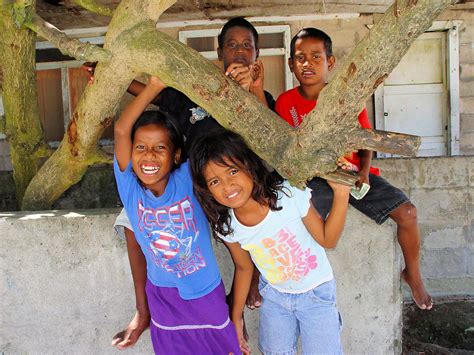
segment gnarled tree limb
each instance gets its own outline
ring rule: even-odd
[[[356,131],[355,135],[351,137],[354,142],[354,148],[358,150],[362,148],[370,150],[378,150],[386,153],[403,155],[404,156],[411,157],[415,155],[414,147],[419,147],[422,139],[418,136],[371,129],[361,129]],[[380,147],[380,142],[384,142],[382,150]]]
[[[111,53],[107,50],[89,43],[84,43],[76,39],[71,38],[49,23],[43,20],[35,13],[30,16],[27,22],[25,22],[25,26],[53,44],[64,54],[80,60],[95,62],[96,61],[106,61],[110,59]]]
[[[253,149],[295,185],[301,186],[308,179],[317,175],[330,177],[338,157],[349,151],[359,148],[393,149],[385,138],[379,141],[365,136],[362,143],[357,141],[361,136],[356,117],[366,99],[375,89],[381,78],[394,68],[418,33],[423,32],[438,13],[452,2],[419,0],[412,8],[408,8],[408,1],[400,1],[403,9],[395,21],[390,9],[368,36],[389,37],[391,42],[404,42],[403,46],[368,46],[371,41],[358,44],[350,63],[342,67],[332,83],[321,93],[316,111],[309,115],[301,129],[293,129],[271,111],[260,104],[255,97],[224,76],[217,68],[198,53],[157,30],[155,26],[156,18],[175,1],[124,0],[115,10],[104,45],[113,55],[107,64],[99,63],[96,70],[94,84],[87,88],[60,147],[31,182],[26,193],[23,208],[46,208],[70,186],[81,178],[87,167],[95,160],[96,144],[108,120],[103,117],[111,117],[114,108],[134,76],[141,73],[157,75],[168,85],[178,89],[209,112],[224,126],[242,134]],[[369,61],[364,67],[362,57]],[[402,29],[394,26],[398,20]],[[406,33],[405,26],[411,29]]]
[[[109,7],[103,5],[94,0],[73,0],[74,3],[78,5],[91,12],[101,15],[105,16],[109,16],[109,17],[113,15],[113,11],[114,10]]]

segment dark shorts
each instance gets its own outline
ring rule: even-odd
[[[349,203],[358,210],[373,220],[378,224],[384,223],[388,218],[390,213],[395,210],[401,205],[409,201],[409,198],[399,189],[393,186],[382,177],[371,174],[369,174],[370,189],[366,196],[361,200],[357,200],[350,195]],[[316,177],[308,183],[308,187],[312,189],[312,202],[322,217],[326,219],[332,205],[333,192],[331,188],[324,179]]]

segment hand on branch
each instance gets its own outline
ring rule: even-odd
[[[337,163],[336,161],[337,166],[343,170],[350,171],[355,171],[357,172],[359,170],[357,166],[356,166],[350,162],[344,157],[340,157],[339,159],[338,157]]]
[[[94,77],[95,67],[97,66],[97,62],[84,62],[81,68],[86,71],[88,80],[87,84],[92,84],[94,81]]]
[[[166,85],[159,77],[155,76],[150,76],[150,78],[147,87],[148,87],[156,91],[156,95],[158,95],[165,87],[166,89]]]
[[[251,92],[255,92],[259,90],[263,91],[264,89],[264,69],[263,62],[259,60],[249,67],[251,67],[251,73],[252,81],[250,89]]]
[[[248,91],[250,90],[250,87],[253,81],[252,76],[252,65],[248,66],[244,66],[243,64],[237,63],[231,63],[226,70],[225,75],[231,79],[236,82],[243,88]]]
[[[338,194],[346,196],[347,195],[348,196],[352,188],[352,187],[346,184],[341,183],[329,180],[327,180],[328,185],[332,188],[334,194]]]

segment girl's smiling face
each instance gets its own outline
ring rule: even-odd
[[[243,169],[228,159],[224,159],[225,165],[219,164],[213,161],[209,161],[204,168],[203,175],[209,190],[216,201],[220,204],[236,210],[247,207],[254,202],[252,195],[254,184],[252,177]]]
[[[170,139],[167,128],[162,125],[152,124],[139,127],[136,131],[133,139],[131,160],[133,169],[138,178],[143,184],[147,188],[156,196],[160,196],[164,193],[173,165],[179,161],[180,154],[180,150],[176,151],[174,146]]]

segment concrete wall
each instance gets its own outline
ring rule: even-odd
[[[58,353],[97,354],[119,353],[109,345],[112,336],[128,323],[134,311],[134,297],[126,252],[125,243],[113,235],[111,227],[118,210],[89,210],[76,212],[60,211],[47,211],[43,213],[4,213],[0,215],[0,258],[1,268],[0,303],[1,307],[0,328],[0,354],[33,353],[47,354]],[[399,274],[400,268],[398,248],[395,243],[393,225],[378,226],[352,209],[349,214],[345,232],[337,248],[329,253],[338,283],[338,301],[340,310],[344,318],[343,339],[346,354],[380,354],[401,353],[401,299]],[[226,285],[230,285],[232,270],[230,259],[224,247],[219,245],[216,250]],[[258,311],[247,311],[246,318],[252,339],[251,343],[254,353],[259,353],[256,349]],[[127,354],[151,353],[149,334],[145,333],[138,345]]]
[[[421,265],[428,289],[433,295],[474,295],[474,157],[440,158],[394,159],[378,159],[373,163],[380,168],[383,176],[407,193],[417,208],[422,241],[422,252]],[[404,287],[404,296],[409,298],[409,291]]]
[[[381,168],[383,176],[407,193],[417,207],[422,239],[422,268],[429,290],[436,295],[474,294],[474,268],[473,264],[474,232],[473,211],[474,157],[467,157],[400,159],[376,159],[373,164]],[[73,206],[87,208],[106,206],[117,206],[117,198],[112,170],[108,169],[91,169],[83,180],[68,191],[55,205],[60,209],[69,209]],[[14,205],[13,184],[3,172],[0,176],[0,211],[6,207]],[[408,293],[404,293],[406,298],[410,298]]]

